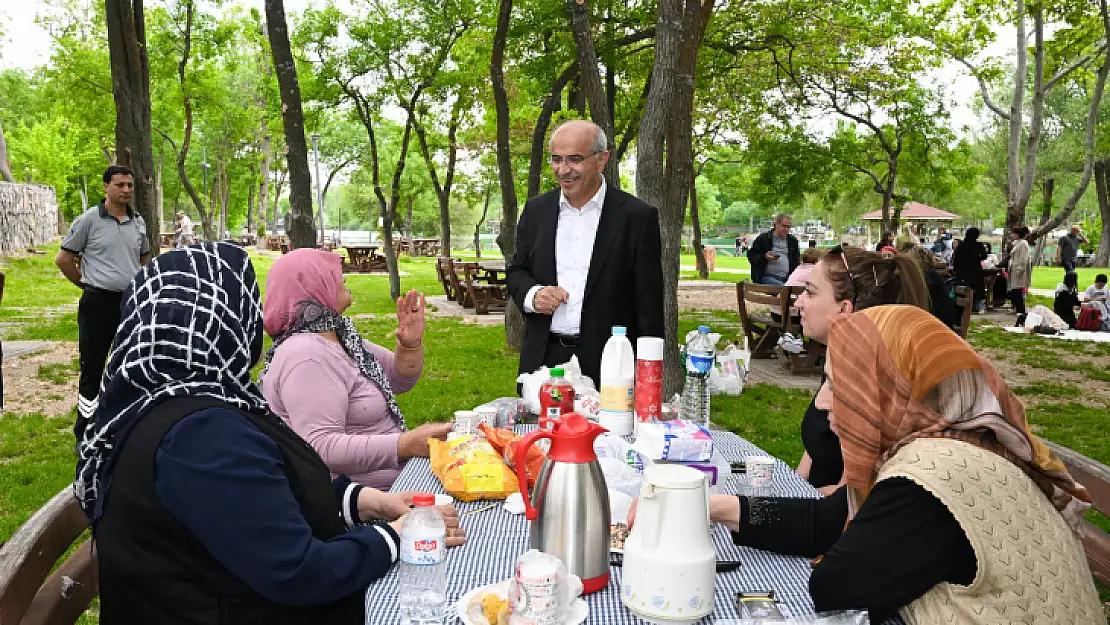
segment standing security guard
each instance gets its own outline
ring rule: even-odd
[[[102,374],[120,322],[121,295],[137,272],[150,260],[150,248],[145,221],[129,206],[134,190],[133,172],[125,166],[111,165],[103,174],[105,200],[75,218],[54,261],[66,278],[83,290],[78,311],[80,366],[78,417],[73,430],[80,442],[86,422],[96,408]]]

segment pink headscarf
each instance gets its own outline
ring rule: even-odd
[[[266,291],[263,306],[264,329],[269,336],[275,337],[286,331],[296,318],[297,305],[303,301],[311,299],[338,314],[338,295],[342,286],[342,267],[340,255],[312,248],[300,248],[280,257],[272,266],[266,278]]]

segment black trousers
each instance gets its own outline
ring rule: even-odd
[[[95,409],[106,361],[111,350],[120,321],[121,293],[86,288],[80,300],[78,313],[80,370],[78,408],[78,416],[74,431],[79,440],[84,429],[84,425]]]
[[[1025,300],[1023,289],[1017,288],[1019,289],[1012,289],[1008,291],[1008,295],[1015,312],[1020,315],[1024,315],[1026,313]]]

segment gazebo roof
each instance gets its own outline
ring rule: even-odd
[[[950,221],[960,219],[959,215],[942,210],[916,202],[910,202],[905,204],[901,214],[901,220],[936,221]],[[877,221],[882,219],[882,210],[876,210],[863,215],[862,219],[868,221]]]

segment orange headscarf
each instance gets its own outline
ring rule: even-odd
[[[1024,408],[994,368],[958,336],[927,312],[912,306],[880,306],[838,318],[830,325],[828,350],[833,396],[832,414],[841,442],[852,517],[867,497],[883,464],[905,445],[920,437],[947,437],[970,443],[1002,456],[1020,468],[1033,479],[1075,530],[1091,500],[1084,487],[1076,483],[1058,457],[1029,430]]]

